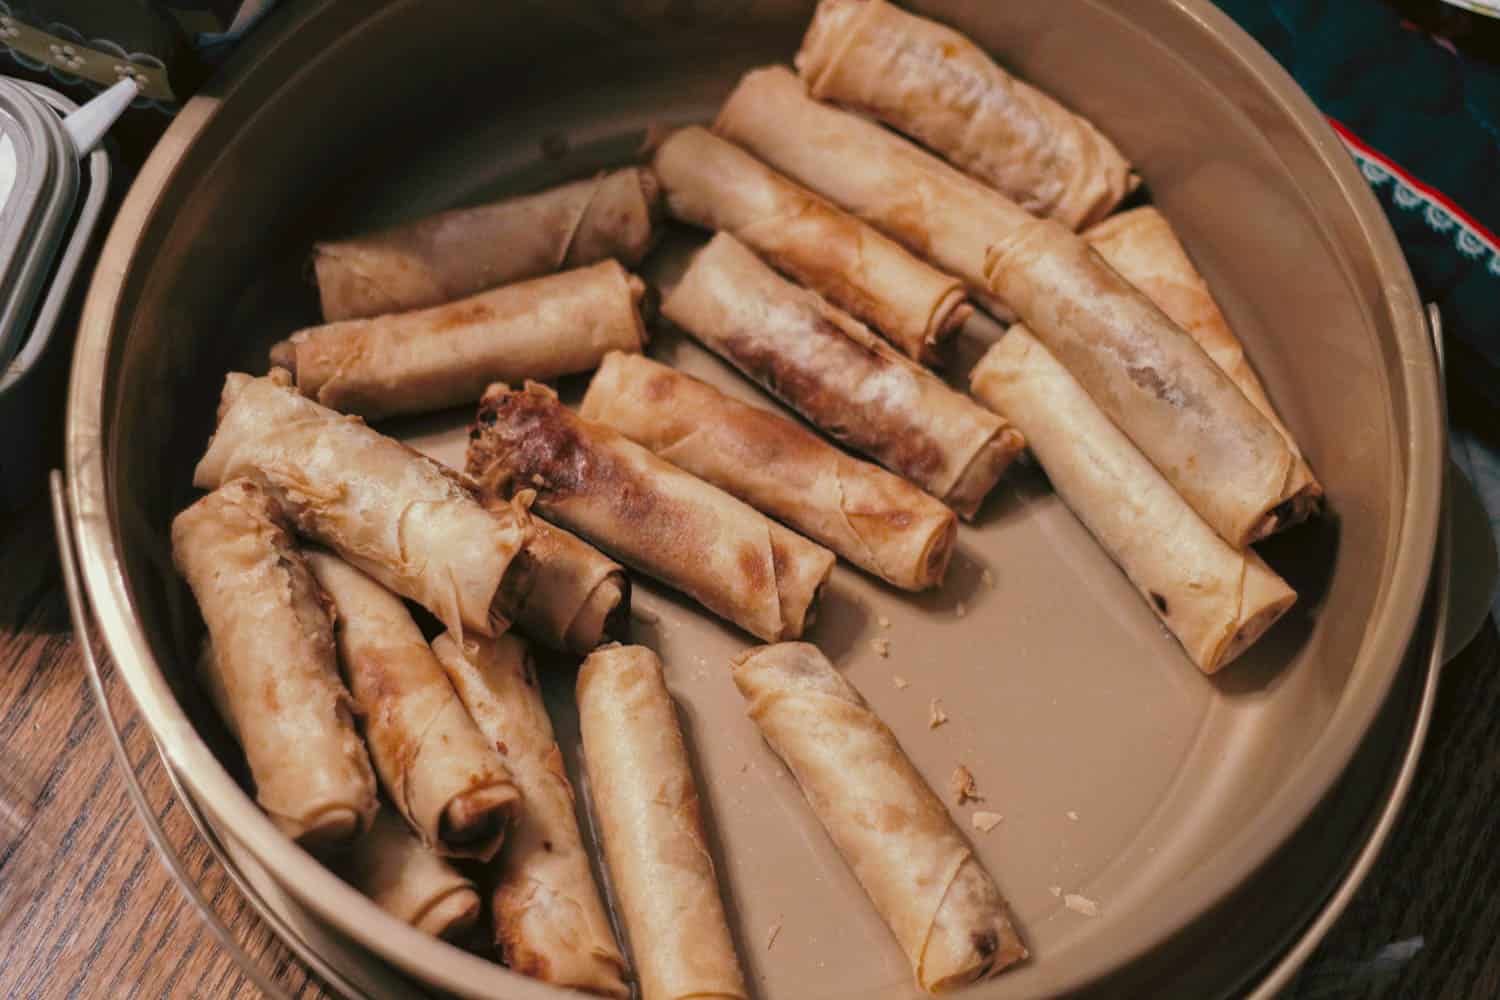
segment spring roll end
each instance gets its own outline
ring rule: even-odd
[[[601,582],[590,595],[569,626],[564,642],[568,649],[578,653],[588,653],[606,642],[624,638],[628,629],[631,601],[631,588],[629,578],[622,571]]]
[[[277,818],[278,824],[309,852],[315,854],[337,853],[347,847],[369,827],[368,819],[362,816],[352,807],[345,805],[334,805],[317,812],[311,816],[295,822]]]
[[[457,886],[437,898],[413,918],[411,922],[417,929],[438,938],[453,939],[469,929],[475,924],[480,910],[480,900],[476,891],[468,886]]]
[[[1198,665],[1205,674],[1212,675],[1234,660],[1256,643],[1296,602],[1296,594],[1277,578],[1275,583],[1283,593],[1259,608],[1232,633],[1217,651],[1204,658]]]
[[[972,521],[983,501],[1013,461],[1025,448],[1025,438],[1017,428],[1008,424],[998,429],[974,457],[958,480],[943,499],[951,507],[966,521]]]
[[[514,785],[507,783],[468,790],[448,803],[439,820],[439,837],[442,843],[449,846],[454,854],[486,861],[492,857],[502,844],[506,832],[521,808],[520,797]]]

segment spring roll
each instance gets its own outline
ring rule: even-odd
[[[525,799],[525,808],[491,868],[492,924],[495,944],[506,964],[517,971],[558,986],[613,997],[628,997],[624,960],[617,945],[594,880],[577,821],[573,791],[539,690],[532,660],[524,642],[511,633],[494,639],[470,637],[463,643],[446,633],[433,641],[432,648],[473,719],[492,745],[501,748]]]
[[[280,829],[313,851],[341,848],[371,825],[377,806],[375,779],[364,744],[354,726],[350,696],[339,679],[331,614],[320,589],[288,531],[278,502],[252,481],[235,478],[177,515],[171,529],[174,562],[195,596],[207,628],[211,649],[198,660],[210,696],[245,753],[260,805]]]
[[[582,539],[537,517],[531,521],[532,534],[508,568],[498,600],[504,614],[532,638],[557,650],[587,653],[609,638],[623,634],[630,608],[630,581],[622,567]],[[488,497],[487,503],[504,506],[507,502]]]
[[[964,35],[938,23],[903,11],[884,0],[821,0],[795,63],[811,95],[865,113],[908,135],[1036,215],[1052,218],[1075,230],[1107,215],[1138,183],[1128,161],[1096,127],[1040,91],[1011,76]]]
[[[970,518],[1025,442],[1019,432],[874,336],[865,326],[811,292],[783,279],[731,236],[722,232],[697,253],[687,271],[663,301],[663,314],[837,440],[869,456],[951,506],[964,518]]]
[[[766,741],[788,766],[810,805],[912,963],[917,985],[931,993],[944,993],[990,977],[1028,955],[1009,918],[1006,902],[937,797],[911,763],[890,730],[814,645],[786,643],[750,649],[733,660],[733,677]]]
[[[593,378],[581,407],[581,416],[610,426],[679,467],[711,483],[835,551],[853,563],[899,587],[915,591],[940,585],[956,539],[956,518],[951,510],[911,484],[879,467],[851,457],[792,420],[728,396],[700,380],[640,355],[611,353]]]
[[[521,794],[500,756],[472,722],[402,600],[363,573],[327,552],[311,551],[306,557],[314,576],[335,605],[335,633],[346,680],[363,720],[369,754],[388,796],[427,849],[443,856],[487,860],[495,854],[521,804]]]
[[[779,174],[739,148],[700,127],[688,127],[673,134],[657,151],[654,163],[670,215],[708,229],[729,232],[782,271],[872,327],[910,357],[926,364],[938,361],[938,345],[972,313],[961,281],[932,268],[877,231]]]
[[[1290,497],[1274,510],[1275,522],[1269,530],[1282,530],[1319,512],[1324,493],[1289,429],[1283,423],[1202,276],[1197,271],[1167,219],[1154,206],[1145,206],[1107,218],[1084,233],[1086,241],[1124,278],[1142,292],[1188,333],[1283,437],[1295,463],[1288,486]]]
[[[743,1000],[748,997],[727,923],[692,773],[673,702],[656,655],[642,646],[614,646],[595,651],[582,663],[577,682],[577,698],[584,759],[605,860],[631,946],[643,1000],[681,1000],[707,998]]]
[[[1219,537],[1103,412],[1073,376],[1022,326],[1016,325],[994,344],[971,373],[972,390],[979,399],[1003,412],[1024,429],[1031,449],[1058,493],[1122,569],[1201,671],[1212,675],[1254,643],[1296,601],[1294,591],[1251,550],[1236,550]]]
[[[271,363],[293,371],[299,391],[329,408],[374,419],[436,410],[477,400],[489,382],[551,378],[592,369],[609,350],[640,351],[647,337],[640,309],[646,285],[612,260],[491,290],[452,303],[410,312],[337,322],[301,330],[271,349]]]
[[[398,815],[384,808],[377,815],[371,830],[357,841],[349,855],[339,867],[347,881],[391,915],[435,937],[453,939],[474,925],[480,909],[480,899],[473,882],[421,844]]]
[[[194,474],[195,485],[209,490],[237,476],[251,477],[277,499],[298,532],[326,546],[391,590],[427,608],[450,629],[496,634],[509,624],[495,605],[508,566],[530,535],[530,520],[523,506],[514,504],[485,510],[468,478],[367,427],[360,418],[340,415],[296,393],[287,371],[276,369],[260,379],[233,372],[226,378],[216,431]]]
[[[659,192],[650,170],[626,168],[522,197],[449,211],[374,233],[315,246],[313,264],[326,323],[420,309],[459,299],[492,287],[614,258],[631,267],[643,258],[658,236]]]
[[[630,566],[684,592],[709,610],[757,636],[796,637],[813,621],[815,603],[836,559],[831,552],[774,522],[732,496],[665,461],[610,428],[581,418],[563,406],[549,388],[530,382],[520,392],[498,384],[486,391],[469,445],[468,469],[488,494],[503,498],[528,488],[536,491],[533,509],[551,521],[577,533]]]

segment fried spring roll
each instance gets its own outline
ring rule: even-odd
[[[1275,522],[1270,530],[1281,530],[1314,515],[1321,507],[1323,491],[1289,429],[1282,422],[1235,334],[1166,218],[1154,206],[1145,206],[1107,218],[1083,234],[1085,238],[1113,269],[1142,292],[1188,333],[1283,437],[1294,458],[1288,499],[1275,509]]]
[[[411,312],[338,322],[301,330],[271,349],[271,362],[293,371],[299,391],[329,408],[374,419],[396,415],[431,411],[477,400],[489,382],[551,378],[592,369],[609,350],[641,351],[647,337],[640,311],[645,284],[612,260],[489,290],[455,302]]]
[[[388,796],[427,849],[444,856],[488,860],[497,851],[521,805],[521,794],[500,756],[471,720],[402,600],[360,571],[327,552],[312,551],[306,557],[314,576],[336,606],[335,629],[340,657],[351,692],[363,718],[365,736],[373,762]]]
[[[604,854],[633,953],[643,1000],[684,1000],[702,998],[742,1000],[748,996],[726,920],[691,768],[673,703],[656,655],[642,646],[615,646],[596,651],[582,664],[577,681],[577,697],[584,758]]]
[[[384,808],[378,814],[370,831],[357,841],[349,855],[339,866],[348,881],[384,910],[403,921],[435,937],[454,938],[473,926],[480,909],[480,898],[472,882],[422,844],[398,816]]]
[[[539,518],[533,518],[531,536],[514,559],[504,579],[498,601],[505,615],[534,639],[559,650],[586,653],[623,632],[630,609],[630,580],[622,567],[582,539]],[[486,502],[503,506],[507,503],[491,497]]]
[[[612,997],[628,997],[624,960],[615,940],[594,879],[575,813],[574,796],[537,683],[534,667],[525,643],[511,633],[494,639],[472,637],[461,643],[447,633],[434,640],[432,648],[473,719],[492,744],[501,749],[525,798],[525,807],[492,868],[491,894],[494,941],[505,963],[516,971],[559,986]]]
[[[970,518],[1025,442],[1019,432],[874,336],[865,326],[817,296],[779,276],[730,235],[721,232],[702,249],[662,305],[663,314],[841,443],[868,455],[951,506],[964,518]]]
[[[899,477],[840,451],[792,420],[728,396],[704,382],[640,355],[611,353],[593,378],[580,409],[583,417],[609,425],[679,467],[698,476],[821,543],[857,565],[905,590],[921,590],[941,584],[956,539],[956,518],[950,509]]]
[[[245,753],[260,805],[280,829],[312,850],[341,848],[370,826],[377,807],[375,780],[366,750],[354,726],[350,697],[339,678],[331,617],[323,595],[286,528],[278,503],[251,480],[234,479],[177,515],[171,530],[174,562],[194,594],[208,630],[210,649],[198,662],[209,694]]]
[[[534,511],[603,548],[631,567],[656,578],[699,601],[703,606],[758,637],[796,637],[812,622],[815,602],[836,561],[832,553],[774,522],[729,494],[670,464],[610,428],[581,418],[563,406],[550,389],[530,382],[520,392],[498,384],[485,393],[469,446],[468,469],[487,493],[504,498],[526,489],[535,489]]]
[[[884,0],[821,0],[795,62],[812,96],[865,113],[908,135],[1033,213],[1077,229],[1106,216],[1137,184],[1129,163],[1096,127],[1040,91],[1011,76],[965,36],[939,23],[905,12]]]
[[[286,371],[277,368],[260,379],[233,372],[226,378],[216,431],[195,471],[194,484],[209,490],[237,476],[251,477],[277,499],[298,531],[328,547],[390,589],[428,609],[450,629],[493,634],[509,624],[494,603],[512,558],[530,536],[530,519],[520,504],[485,510],[468,478],[367,427],[360,418],[343,416],[297,394]]]
[[[812,808],[911,961],[918,986],[931,993],[947,992],[995,975],[1028,954],[1010,920],[1006,902],[941,803],[911,763],[890,730],[814,645],[786,643],[747,650],[733,661],[733,677],[766,741],[788,766]]]
[[[938,345],[971,314],[961,281],[934,269],[864,223],[790,181],[739,148],[700,127],[687,127],[673,134],[658,150],[653,164],[672,216],[708,229],[729,232],[781,270],[866,323],[912,358],[927,364],[938,360]]]
[[[627,168],[529,195],[441,213],[375,233],[315,245],[314,266],[325,321],[331,322],[423,308],[462,298],[495,286],[614,258],[631,267],[642,259],[658,237],[659,199],[656,181],[648,169]]]
[[[1081,385],[1024,327],[1016,325],[985,354],[970,376],[974,395],[1018,422],[1057,492],[1105,548],[1200,669],[1213,674],[1253,644],[1295,601],[1296,593],[1252,551],[1233,549],[1185,502],[1162,475],[1096,405]]]

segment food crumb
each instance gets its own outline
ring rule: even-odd
[[[782,922],[779,920],[769,928],[766,945],[767,951],[772,947],[782,928]]]
[[[881,615],[877,620],[879,627],[883,629],[888,629],[891,627],[892,623],[888,617]]]
[[[995,582],[992,572],[987,568],[981,572],[981,581],[988,587],[993,587]]]
[[[890,651],[890,640],[883,638],[876,638],[871,641],[871,645],[876,653],[883,658],[889,657]]]
[[[1065,814],[1068,819],[1075,822],[1079,820],[1079,815],[1076,811],[1070,810]]]
[[[1087,917],[1097,917],[1100,913],[1100,907],[1097,902],[1079,894],[1069,893],[1064,898],[1064,904],[1068,909]]]
[[[646,625],[655,625],[659,623],[660,619],[659,615],[651,609],[634,604],[631,605],[631,616]]]
[[[957,617],[961,618],[965,617],[967,610],[964,602],[961,601],[956,604],[955,612]]]
[[[1055,897],[1061,897],[1062,893],[1061,886],[1048,886],[1048,890],[1051,895]]]
[[[980,801],[984,798],[977,790],[977,784],[971,771],[964,765],[960,764],[956,766],[950,777],[950,788],[958,805],[963,805],[971,801]]]
[[[739,772],[742,774],[747,773],[750,767],[750,761],[745,761],[740,765]]]
[[[950,720],[949,717],[940,705],[940,699],[932,699],[929,708],[929,729],[935,729]]]
[[[1003,821],[1003,814],[980,810],[972,814],[971,821],[975,829],[987,833],[991,831]]]
[[[899,690],[904,690],[909,687],[911,682],[905,678],[899,675],[893,675],[892,680],[895,687]]]

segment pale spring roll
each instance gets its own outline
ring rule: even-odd
[[[364,731],[372,762],[390,799],[427,849],[444,856],[488,860],[497,851],[521,805],[521,794],[500,756],[471,720],[402,600],[360,571],[327,552],[312,551],[306,557],[316,579],[334,603],[338,650],[348,684],[364,722]]]
[[[314,246],[314,265],[325,321],[330,322],[423,308],[458,299],[495,286],[614,258],[631,267],[642,259],[658,237],[659,199],[656,181],[648,169],[628,168],[521,197],[449,211],[374,233]]]
[[[287,530],[277,502],[250,480],[234,479],[177,515],[171,530],[174,562],[195,596],[208,631],[211,649],[198,661],[210,696],[245,753],[260,805],[280,829],[310,849],[340,848],[369,827],[377,807],[375,780],[364,744],[355,729],[349,694],[339,679],[331,616],[323,596]]]
[[[640,309],[646,285],[612,260],[489,290],[452,303],[409,312],[332,323],[299,331],[271,349],[271,362],[293,371],[299,391],[329,408],[373,419],[436,410],[477,400],[490,381],[541,380],[593,369],[609,350],[641,351],[647,336]]]
[[[951,510],[916,487],[877,466],[853,458],[787,417],[736,400],[702,381],[640,355],[612,353],[594,376],[580,408],[584,418],[607,424],[676,465],[713,484],[828,547],[855,564],[901,588],[916,591],[940,585],[956,539],[956,518]]]
[[[552,648],[585,654],[608,639],[623,634],[630,608],[630,580],[621,566],[583,540],[541,519],[533,517],[531,536],[511,563],[497,600],[504,614],[531,637]],[[488,497],[486,502],[504,507],[507,502]]]
[[[663,314],[836,440],[869,456],[951,506],[964,518],[970,518],[1024,444],[1021,433],[873,335],[865,326],[811,292],[783,279],[729,234],[720,233],[695,255],[690,266],[662,303]]]
[[[1292,494],[1276,508],[1273,530],[1281,530],[1314,515],[1321,506],[1323,490],[1290,432],[1277,413],[1245,352],[1208,288],[1165,217],[1155,206],[1145,206],[1110,217],[1086,231],[1084,237],[1113,269],[1142,292],[1187,332],[1279,432],[1293,455],[1294,467],[1288,487]]]
[[[971,314],[961,281],[929,266],[864,223],[789,180],[739,148],[700,127],[687,127],[675,133],[658,149],[653,163],[671,215],[707,229],[729,232],[781,270],[866,323],[912,358],[928,364],[938,360],[938,345]]]
[[[397,815],[387,809],[380,810],[370,831],[356,841],[348,857],[338,864],[343,876],[356,888],[391,915],[437,938],[455,938],[474,925],[480,909],[480,899],[473,882],[424,846]]]
[[[674,706],[657,655],[641,646],[613,646],[596,651],[584,661],[577,680],[577,699],[585,765],[605,859],[631,947],[643,1000],[685,1000],[704,997],[742,1000],[748,996],[725,916],[693,776]]]
[[[905,12],[884,0],[821,0],[795,62],[812,96],[863,112],[908,135],[1036,215],[1051,217],[1075,230],[1105,216],[1136,186],[1137,179],[1118,149],[1088,121],[1040,91],[1011,76],[965,36],[939,23]]]
[[[778,524],[727,493],[665,461],[610,428],[581,418],[563,406],[549,388],[529,382],[523,391],[493,385],[482,400],[468,450],[468,469],[486,492],[504,499],[520,490],[535,489],[534,511],[601,547],[626,564],[685,593],[710,610],[758,637],[798,637],[813,620],[815,602],[836,561],[833,553]]]
[[[626,998],[630,991],[624,980],[625,967],[595,883],[577,821],[574,798],[526,644],[511,633],[494,639],[469,637],[463,644],[446,633],[433,641],[432,648],[480,730],[503,753],[525,798],[525,808],[492,866],[491,900],[494,941],[505,963],[520,973],[560,986],[606,996]]]
[[[979,399],[1010,416],[1026,433],[1029,445],[1057,492],[1122,569],[1201,671],[1213,674],[1253,644],[1295,601],[1295,592],[1252,551],[1233,549],[1187,504],[1160,473],[1098,407],[1079,383],[1024,327],[1016,325],[988,351],[971,374],[972,391]]]
[[[286,371],[277,368],[261,379],[234,372],[227,377],[219,410],[218,427],[195,473],[194,484],[209,490],[237,476],[251,477],[277,499],[299,532],[327,546],[395,592],[427,608],[451,630],[472,629],[486,635],[503,631],[508,623],[494,603],[511,560],[530,535],[530,519],[520,504],[485,510],[468,478],[367,427],[360,418],[340,415],[297,394]]]
[[[1010,920],[1006,902],[933,791],[914,768],[891,731],[814,645],[786,643],[747,650],[733,661],[733,677],[766,741],[788,766],[812,808],[912,963],[917,985],[931,993],[947,992],[989,977],[1028,955]]]

